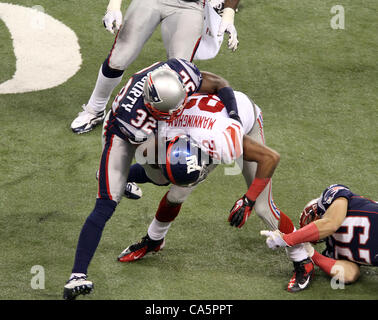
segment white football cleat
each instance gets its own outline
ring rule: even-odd
[[[64,287],[63,298],[66,300],[74,300],[79,295],[83,295],[88,294],[93,290],[94,286],[92,282],[87,280],[87,276],[83,276],[79,277],[75,276],[68,280],[65,286]]]
[[[79,134],[88,132],[92,130],[97,124],[102,123],[105,117],[105,111],[103,111],[99,113],[95,113],[89,106],[85,105],[82,106],[83,110],[83,111],[79,112],[77,117],[75,118],[71,124],[71,128],[73,132]]]
[[[126,185],[124,193],[124,196],[127,198],[136,200],[141,198],[143,193],[142,192],[142,191],[135,182],[128,182]]]

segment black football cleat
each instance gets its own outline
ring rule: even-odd
[[[121,253],[118,257],[118,261],[123,262],[129,262],[141,259],[143,257],[148,253],[151,252],[157,252],[163,248],[165,244],[165,242],[164,238],[160,240],[153,240],[147,235],[142,238],[142,240],[138,243],[134,244],[128,247],[124,250]]]
[[[294,273],[292,277],[289,282],[287,289],[290,292],[297,292],[301,291],[305,289],[309,286],[314,275],[314,265],[310,258],[305,259],[299,262],[293,262],[294,266]]]
[[[87,280],[87,276],[77,277],[76,276],[67,281],[66,285],[64,286],[63,299],[68,300],[75,300],[78,295],[83,295],[88,294],[93,290],[94,286],[92,282]]]

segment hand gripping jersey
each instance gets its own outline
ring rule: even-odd
[[[174,120],[166,123],[165,128],[158,134],[165,134],[168,139],[183,134],[189,135],[200,147],[212,157],[215,163],[224,163],[228,164],[242,155],[243,151],[243,135],[250,131],[255,121],[255,107],[245,94],[235,91],[235,96],[237,101],[238,111],[243,123],[243,127],[238,121],[229,118],[225,107],[216,95],[206,94],[196,94],[191,96],[188,100],[182,115]]]
[[[348,207],[346,217],[339,229],[332,235],[326,239],[327,247],[324,254],[336,259],[346,259],[360,264],[378,266],[378,203],[353,193],[348,187],[342,185],[336,184],[327,188],[322,194],[318,201],[319,214],[322,216],[331,204],[338,198],[343,197],[348,200]]]
[[[189,96],[196,92],[200,88],[202,81],[201,73],[195,65],[183,59],[171,59],[165,62],[158,62],[134,74],[128,81],[116,97],[112,105],[112,109],[106,129],[106,134],[115,134],[123,139],[128,140],[132,143],[137,144],[143,143],[150,135],[156,133],[159,125],[158,121],[152,117],[144,103],[143,90],[143,86],[149,72],[158,68],[167,67],[177,72],[182,78]]]

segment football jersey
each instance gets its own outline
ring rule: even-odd
[[[229,118],[225,107],[218,96],[209,94],[196,94],[191,96],[186,103],[185,108],[181,116],[165,124],[166,130],[159,132],[159,136],[164,133],[169,140],[178,135],[185,134],[190,136],[204,151],[210,155],[215,163],[222,163],[229,164],[242,155],[243,151],[243,135],[250,131],[255,121],[255,111],[252,103],[245,94],[235,91],[235,95],[237,103],[238,112],[243,124],[243,126],[236,120]]]
[[[116,97],[112,105],[112,109],[106,129],[106,134],[115,134],[124,139],[128,139],[131,143],[140,144],[147,140],[150,135],[156,133],[160,122],[153,118],[144,103],[143,92],[143,87],[148,73],[158,68],[168,67],[175,71],[181,76],[187,92],[189,96],[196,92],[200,88],[202,81],[202,76],[198,68],[192,63],[182,59],[171,59],[165,62],[158,62],[134,74],[120,91]]]
[[[338,230],[326,239],[327,248],[324,254],[336,259],[346,259],[361,264],[378,266],[378,203],[353,193],[348,187],[338,184],[334,184],[327,188],[318,200],[319,215],[323,216],[328,207],[338,198],[342,197],[348,199],[348,205],[346,217]]]

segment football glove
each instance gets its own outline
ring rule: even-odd
[[[108,10],[103,18],[103,22],[104,26],[107,30],[113,34],[117,33],[122,23],[122,12],[119,10]]]
[[[283,240],[282,235],[283,235],[279,230],[271,231],[266,230],[262,230],[261,232],[260,230],[260,234],[267,237],[266,242],[269,248],[275,250],[280,247],[288,247],[288,244]]]
[[[249,200],[245,195],[243,197],[236,201],[230,212],[228,219],[228,222],[229,220],[231,226],[236,226],[234,227],[240,228],[242,227],[249,217],[252,211],[255,201],[253,201]]]
[[[222,36],[225,32],[229,34],[228,47],[230,50],[235,51],[236,50],[239,42],[237,38],[237,33],[236,29],[234,25],[234,19],[235,11],[231,8],[225,8],[222,14],[222,18],[218,32],[218,36]]]

